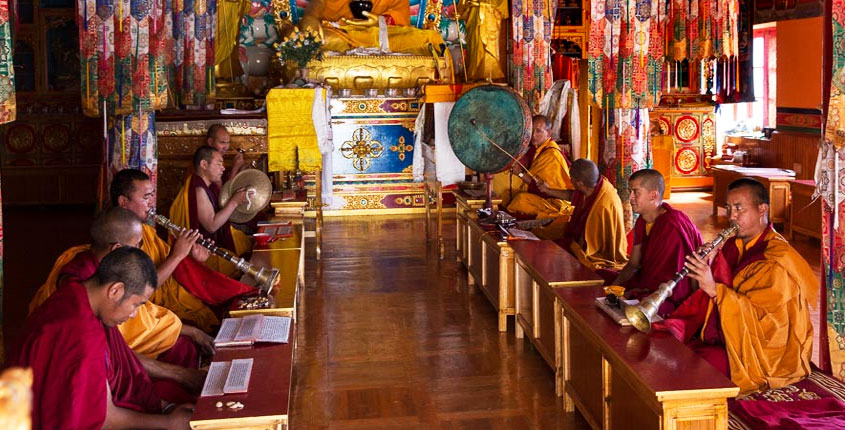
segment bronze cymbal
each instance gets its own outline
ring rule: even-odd
[[[272,193],[272,185],[267,175],[262,171],[255,169],[247,169],[242,171],[221,187],[219,202],[221,207],[225,206],[230,198],[232,193],[242,188],[247,190],[249,201],[238,206],[230,217],[230,221],[234,223],[244,223],[250,220],[260,211],[266,208],[269,204]]]

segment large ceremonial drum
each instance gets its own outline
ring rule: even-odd
[[[532,133],[532,117],[530,109],[521,96],[509,87],[494,85],[486,85],[471,89],[456,102],[451,112],[448,123],[448,133],[453,152],[464,165],[478,173],[498,173],[508,168],[515,158],[520,158],[528,149]]]

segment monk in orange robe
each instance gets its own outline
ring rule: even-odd
[[[683,269],[686,256],[694,252],[702,243],[701,233],[686,214],[673,208],[662,200],[665,184],[661,172],[651,169],[643,169],[632,174],[629,180],[630,199],[632,210],[639,215],[634,227],[633,247],[629,261],[612,283],[626,288],[625,294],[627,298],[642,299],[656,290],[660,284],[674,277],[677,272]],[[672,295],[659,307],[658,314],[665,318],[694,291],[695,285],[691,279],[685,278],[675,286]]]
[[[154,227],[143,223],[143,236],[141,247],[152,259],[159,273],[159,287],[153,295],[150,301],[172,311],[184,321],[190,322],[206,332],[210,332],[214,326],[219,325],[219,319],[209,306],[216,306],[224,305],[239,295],[258,293],[257,289],[232,279],[209,268],[202,264],[209,256],[209,250],[196,243],[199,232],[186,232],[177,237],[172,247],[158,236]],[[140,170],[125,169],[115,174],[110,187],[111,205],[128,209],[140,218],[146,218],[153,206],[154,192],[149,176]]]
[[[198,392],[204,381],[205,373],[196,369],[199,364],[198,344],[207,352],[212,352],[213,339],[199,329],[183,324],[175,314],[146,300],[131,317],[117,327],[131,349],[137,353],[141,362],[153,378],[174,381],[194,392]],[[141,222],[132,212],[123,208],[112,208],[103,213],[91,226],[92,245],[77,246],[67,251],[57,260],[46,282],[39,289],[30,305],[30,313],[34,312],[69,280],[83,281],[93,275],[102,259],[113,250],[123,246],[137,247],[141,239]]]
[[[209,146],[202,146],[195,151],[193,159],[194,173],[178,193],[170,209],[170,220],[183,228],[198,230],[204,238],[213,240],[218,246],[240,256],[250,251],[252,247],[251,239],[242,232],[232,227],[229,220],[238,205],[247,202],[246,189],[234,190],[224,208],[219,206],[220,181],[225,170],[221,153],[216,149]],[[233,263],[214,255],[206,260],[207,266],[230,277],[238,271]]]
[[[690,346],[716,367],[728,374],[744,395],[758,390],[775,389],[797,382],[810,374],[813,334],[809,306],[818,302],[819,283],[809,265],[768,222],[769,198],[766,188],[754,179],[742,178],[731,183],[726,199],[730,221],[739,227],[735,239],[728,240],[711,262],[694,255],[688,256],[686,266],[690,271],[689,276],[698,282],[699,289],[666,320],[655,326],[667,330]]]
[[[572,212],[572,207],[568,201],[572,199],[573,185],[570,178],[569,163],[559,146],[551,137],[551,123],[544,115],[535,115],[532,121],[532,143],[536,149],[533,158],[527,167],[530,175],[522,171],[521,167],[517,163],[512,167],[513,173],[520,177],[525,184],[522,190],[513,195],[506,207],[508,212],[517,216],[543,218],[555,218],[563,214],[568,214]],[[560,191],[553,195],[544,191],[540,184]]]
[[[597,166],[589,159],[577,159],[571,166],[572,181],[575,191],[572,201],[574,211],[566,224],[559,222],[562,217],[555,220],[545,231],[550,231],[555,228],[563,227],[563,237],[555,242],[574,255],[584,265],[595,271],[609,282],[616,278],[617,272],[623,268],[627,262],[627,242],[621,201],[614,186],[605,178],[599,174]],[[540,184],[540,188],[545,192],[554,195],[562,195],[561,190],[554,189],[545,184]]]
[[[129,247],[122,247],[104,257],[94,276],[83,282],[71,281],[61,288],[27,319],[22,332],[21,341],[14,346],[9,356],[9,365],[28,367],[33,369],[33,429],[99,429],[103,428],[174,429],[188,429],[192,409],[190,405],[178,406],[163,416],[161,401],[153,390],[151,380],[114,327],[133,316],[155,289],[156,273],[151,261],[142,251]]]

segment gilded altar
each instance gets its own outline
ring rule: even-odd
[[[414,150],[414,123],[422,105],[419,98],[353,98],[334,98],[331,102],[331,120],[334,148],[331,156],[333,176],[333,205],[324,212],[325,216],[376,213],[424,213],[423,184],[413,182],[412,169]],[[315,185],[313,177],[306,177],[309,207],[314,207]]]
[[[454,79],[452,68],[447,58],[436,55],[429,56],[409,55],[374,55],[370,56],[336,55],[327,55],[320,61],[312,61],[308,67],[312,74],[320,81],[325,82],[335,90],[344,89],[357,90],[358,94],[364,89],[396,89],[419,88],[428,83],[433,82],[453,83]]]

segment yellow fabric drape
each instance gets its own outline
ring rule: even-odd
[[[121,324],[118,328],[129,346],[133,351],[151,358],[155,358],[172,347],[175,343],[181,331],[182,323],[174,313],[147,300],[144,305],[138,307],[136,316]],[[90,250],[90,245],[83,245],[69,248],[57,259],[48,276],[46,281],[38,290],[30,305],[30,313],[50,297],[56,290],[59,275],[64,266],[80,253]]]
[[[217,3],[215,57],[215,66],[220,64],[229,58],[233,50],[237,45],[240,31],[241,20],[251,6],[249,0],[225,0]]]
[[[779,388],[796,382],[811,374],[810,362],[812,351],[813,331],[808,304],[818,303],[819,283],[809,265],[788,243],[780,234],[770,231],[766,237],[768,244],[764,252],[764,259],[751,263],[733,275],[733,289],[718,283],[716,299],[730,367],[732,381],[739,386],[743,395],[760,389]]]
[[[604,180],[587,218],[584,234],[585,250],[576,241],[572,242],[570,249],[580,262],[593,270],[604,269],[621,270],[628,261],[627,252],[627,241],[621,201],[614,186],[608,180]]]
[[[299,170],[307,172],[316,172],[322,168],[322,160],[318,145],[317,137],[312,118],[315,89],[271,89],[268,93],[266,99],[268,122],[268,162],[270,171],[284,171],[297,170],[297,154]]]
[[[394,52],[426,56],[431,56],[429,44],[436,48],[445,43],[438,31],[419,29],[414,27],[388,26],[387,31],[390,50]],[[357,47],[379,47],[379,27],[373,27],[363,28],[342,25],[338,28],[327,26],[322,26],[326,38],[323,49],[329,51],[344,52]]]
[[[464,0],[459,3],[459,13],[466,23],[467,33],[466,68],[468,81],[505,78],[500,57],[500,39],[502,20],[509,16],[508,2],[504,0]]]
[[[537,148],[534,159],[531,163],[529,170],[534,177],[543,181],[551,188],[555,189],[572,190],[573,186],[569,174],[569,168],[563,156],[557,143],[550,139]],[[535,215],[539,218],[548,218],[557,217],[563,214],[571,214],[572,210],[571,204],[564,200],[552,198],[546,199],[531,193],[525,191],[515,194],[506,209],[511,212],[518,212],[529,215]]]
[[[193,322],[198,328],[206,332],[211,332],[214,326],[219,325],[219,320],[213,312],[199,299],[189,292],[171,276],[158,288],[150,298],[152,302],[169,310],[178,315],[180,319]],[[141,249],[150,256],[154,264],[158,267],[166,260],[170,252],[170,246],[157,235],[154,227],[143,224],[143,237]]]
[[[388,15],[392,17],[397,26],[410,26],[410,8],[408,0],[385,0],[383,1],[374,1],[372,10],[370,12],[375,15]],[[321,14],[321,18],[329,21],[340,21],[340,18],[355,19],[351,12],[348,1],[342,0],[331,0],[326,2]]]
[[[188,178],[182,188],[180,189],[171,206],[169,214],[172,222],[184,228],[190,228],[189,206],[190,190],[190,178]],[[205,265],[211,269],[230,277],[239,271],[234,264],[216,255],[213,255],[205,261]],[[252,249],[252,242],[250,238],[242,232],[230,226],[230,229],[236,250],[228,250],[236,255],[242,255]]]

